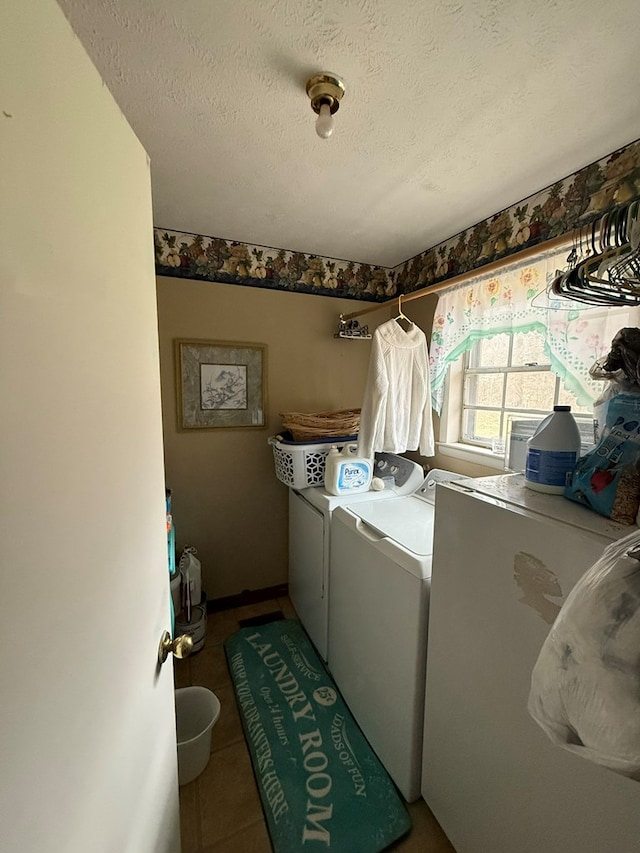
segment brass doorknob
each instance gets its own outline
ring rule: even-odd
[[[164,664],[170,652],[179,659],[183,659],[187,657],[193,649],[193,640],[191,636],[187,634],[181,635],[173,639],[168,631],[165,631],[161,639],[158,651],[158,659],[160,664]]]

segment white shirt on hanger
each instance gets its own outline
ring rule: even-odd
[[[414,324],[406,331],[393,319],[379,326],[374,333],[366,388],[362,407],[358,443],[358,455],[372,457],[377,450],[397,453],[419,449],[423,456],[433,456],[435,451],[431,406],[428,348],[424,332]]]

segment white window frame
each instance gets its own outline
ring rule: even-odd
[[[445,388],[444,400],[440,423],[438,450],[444,455],[501,470],[506,469],[506,447],[504,453],[494,452],[488,443],[464,437],[464,416],[465,408],[480,411],[501,411],[501,419],[514,409],[505,406],[506,382],[503,387],[503,407],[464,405],[464,385],[466,376],[501,373],[552,372],[550,363],[511,366],[514,334],[509,339],[508,365],[485,367],[474,367],[470,366],[471,350],[467,351],[454,363],[450,366]],[[523,419],[544,418],[550,411],[530,408],[522,410],[521,415]],[[561,378],[555,375],[554,399],[551,405],[556,405],[562,389]]]
[[[482,465],[486,467],[505,471],[505,456],[494,453],[491,449],[465,443],[461,441],[464,377],[464,369],[463,358],[450,365],[445,384],[444,397],[439,427],[439,441],[437,441],[437,449],[440,454],[465,462]]]
[[[502,375],[529,373],[552,373],[550,362],[542,363],[532,363],[512,366],[514,340],[515,334],[525,334],[517,332],[508,336],[509,340],[507,359],[507,364],[484,367],[475,367],[470,364],[473,349],[478,343],[482,345],[483,339],[477,341],[471,349],[464,353],[462,357],[463,373],[463,385],[459,432],[461,443],[488,448],[489,441],[478,440],[464,435],[464,415],[466,410],[499,412],[501,424],[500,435],[506,436],[506,432],[504,420],[508,416],[508,412],[515,412],[523,419],[544,418],[549,412],[551,408],[539,409],[531,407],[518,409],[506,406],[507,386],[507,381],[503,381],[502,406],[465,405],[464,398],[464,381],[470,376],[490,375],[498,373]],[[549,406],[561,404],[560,397],[562,390],[562,384],[559,376],[554,373],[554,386],[553,399]],[[580,420],[585,417],[577,415]]]

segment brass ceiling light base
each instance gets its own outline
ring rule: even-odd
[[[311,106],[315,113],[319,114],[322,105],[327,104],[332,115],[339,109],[341,99],[345,92],[345,86],[343,80],[335,75],[324,73],[313,75],[307,82],[306,87],[306,92],[311,101]]]

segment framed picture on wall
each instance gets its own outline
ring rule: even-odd
[[[265,428],[266,380],[266,345],[262,344],[177,339],[175,345],[178,428],[182,430],[221,428]]]

